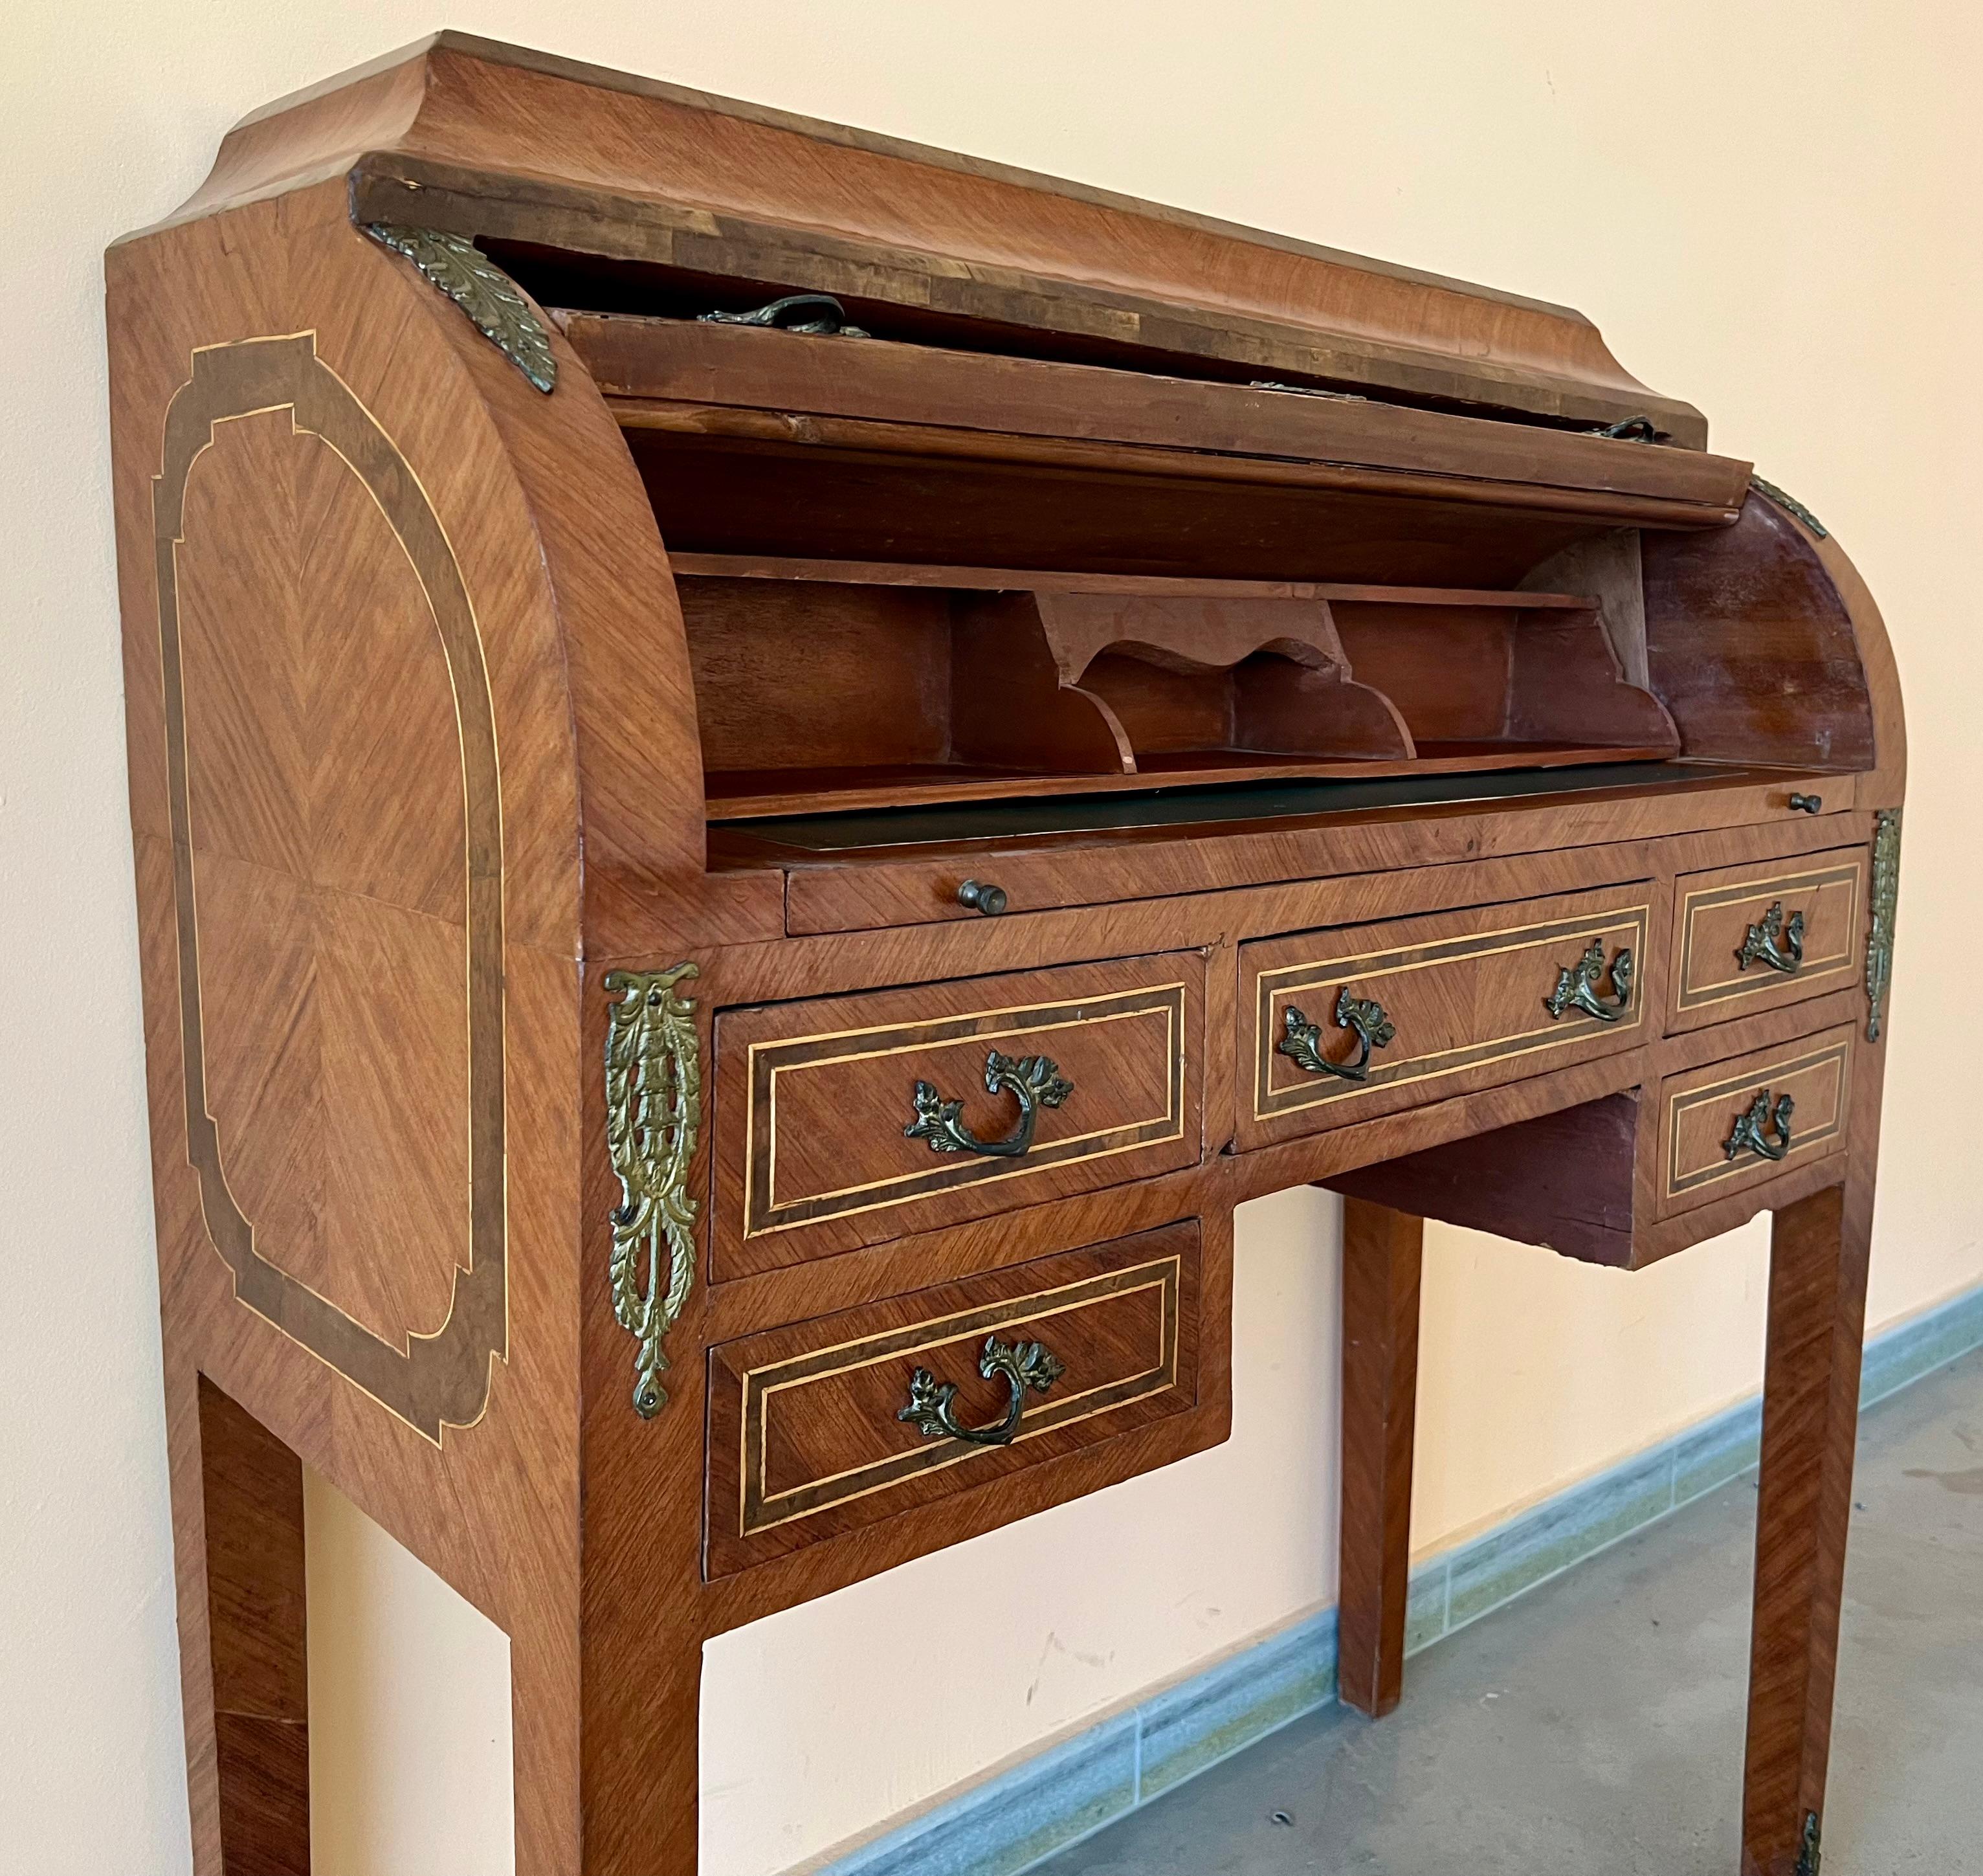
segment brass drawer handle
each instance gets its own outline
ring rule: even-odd
[[[1620,949],[1609,970],[1616,1000],[1607,1001],[1600,996],[1597,987],[1605,972],[1602,941],[1594,938],[1574,966],[1560,968],[1555,990],[1543,1001],[1552,1017],[1560,1020],[1573,1008],[1605,1023],[1614,1022],[1630,1007],[1634,968],[1634,955],[1629,946]]]
[[[1342,1064],[1329,1060],[1320,1052],[1321,1031],[1299,1007],[1291,1005],[1284,1011],[1284,1037],[1276,1045],[1276,1052],[1287,1057],[1306,1073],[1332,1076],[1359,1083],[1367,1082],[1372,1048],[1385,1048],[1395,1038],[1396,1027],[1379,1002],[1353,997],[1348,986],[1340,989],[1333,1016],[1336,1026],[1352,1030],[1359,1040],[1359,1052],[1353,1061]]]
[[[1771,969],[1787,974],[1794,974],[1803,962],[1805,921],[1801,910],[1791,914],[1787,923],[1781,900],[1773,903],[1759,922],[1748,926],[1743,944],[1736,953],[1738,969],[1745,970],[1751,962],[1761,962]]]
[[[898,1421],[913,1425],[928,1438],[950,1438],[981,1446],[1002,1446],[1012,1443],[1019,1427],[1028,1390],[1044,1395],[1065,1372],[1063,1364],[1039,1342],[1002,1343],[995,1335],[987,1338],[978,1365],[980,1374],[988,1380],[1003,1375],[1011,1394],[1004,1419],[992,1426],[974,1429],[958,1422],[954,1412],[956,1384],[938,1381],[928,1370],[918,1366],[911,1377],[908,1404],[897,1414]]]
[[[1032,1147],[1039,1107],[1058,1107],[1073,1091],[1072,1084],[1061,1077],[1056,1062],[1042,1055],[1013,1058],[992,1050],[988,1055],[984,1080],[988,1093],[1012,1092],[1019,1104],[1020,1118],[1013,1132],[1002,1140],[985,1141],[975,1137],[961,1120],[962,1100],[944,1099],[933,1084],[919,1080],[915,1085],[912,1098],[916,1117],[902,1130],[906,1137],[925,1139],[934,1152],[965,1152],[989,1157],[1020,1157]]]
[[[1787,1093],[1777,1097],[1772,1112],[1769,1091],[1766,1089],[1757,1094],[1747,1110],[1739,1117],[1730,1137],[1724,1144],[1724,1157],[1731,1162],[1745,1149],[1773,1162],[1784,1160],[1792,1148],[1791,1121],[1794,1109],[1794,1099]],[[1773,1124],[1777,1138],[1774,1144],[1768,1139],[1766,1131]]]

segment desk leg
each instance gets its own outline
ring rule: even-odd
[[[202,1570],[211,1662],[219,1864],[230,1876],[308,1876],[310,1868],[306,1643],[303,1466],[295,1454],[209,1381],[197,1378],[202,1563],[183,1559],[182,1566]]]
[[[1871,1181],[1824,1190],[1781,1211],[1774,1219],[1744,1810],[1742,1876],[1799,1876],[1807,1829],[1822,1814],[1831,1720],[1837,1641],[1854,1465],[1871,1202]]]
[[[1342,1496],[1339,1613],[1339,1687],[1342,1700],[1375,1717],[1393,1710],[1401,1695],[1410,1559],[1410,1525],[1423,1221],[1368,1201],[1345,1198],[1343,1280]]]

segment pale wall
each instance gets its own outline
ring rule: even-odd
[[[1983,1040],[1971,949],[1983,913],[1969,792],[1983,702],[1970,564],[1982,531],[1979,114],[1983,29],[1968,0],[1880,8],[1847,0],[1767,5],[1174,4],[599,0],[582,10],[460,0],[446,23],[1066,175],[1583,307],[1632,370],[1707,410],[1720,449],[1754,457],[1833,524],[1884,602],[1908,688],[1914,757],[1872,1318],[1888,1322],[1983,1277],[1972,1074]],[[0,480],[8,501],[0,697],[1,1366],[9,1405],[0,1452],[0,1840],[10,1865],[44,1876],[181,1871],[186,1861],[106,470],[99,253],[186,196],[236,116],[442,23],[407,0],[310,9],[230,0],[33,4],[5,18]],[[711,1647],[705,1718],[708,1876],[766,1876],[1330,1594],[1336,1223],[1329,1201],[1300,1193],[1249,1208],[1239,1241],[1236,1436],[1229,1447],[728,1637]],[[1435,1233],[1429,1260],[1416,1540],[1423,1546],[1491,1519],[1754,1387],[1759,1374],[1763,1260],[1757,1234],[1630,1280],[1460,1234]],[[319,1518],[316,1566],[365,1572],[359,1648],[415,1668],[390,1559]],[[387,1753],[406,1716],[351,1729],[343,1744]],[[349,1876],[424,1867],[353,1850]],[[362,1716],[380,1696],[346,1684],[339,1711]]]

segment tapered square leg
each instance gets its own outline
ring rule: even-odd
[[[1339,1610],[1339,1687],[1343,1701],[1375,1717],[1391,1711],[1400,1699],[1410,1564],[1410,1526],[1423,1221],[1363,1200],[1345,1198],[1343,1289],[1342,1510]]]
[[[309,1876],[310,1861],[305,1543],[302,1463],[291,1450],[204,1376],[197,1382],[207,1610],[211,1648],[221,1864],[225,1876]]]
[[[1809,1876],[1824,1802],[1855,1443],[1871,1210],[1871,1191],[1835,1186],[1784,1208],[1774,1219],[1744,1806],[1742,1876]]]

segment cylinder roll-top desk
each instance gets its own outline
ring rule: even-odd
[[[512,1662],[517,1868],[527,1876],[691,1876],[696,1866],[699,1664],[707,1636],[1219,1442],[1230,1427],[1232,1214],[1242,1200],[1306,1182],[1346,1194],[1341,1690],[1375,1715],[1400,1693],[1421,1220],[1452,1221],[1628,1271],[1774,1214],[1741,1870],[1815,1870],[1821,1842],[1882,1074],[1905,749],[1894,663],[1869,593],[1817,516],[1708,447],[1703,416],[1630,378],[1577,313],[948,154],[448,34],[248,118],[186,206],[108,256],[117,518],[186,1736],[199,1876],[286,1876],[309,1861],[302,1471],[312,1466],[507,1632]]]

